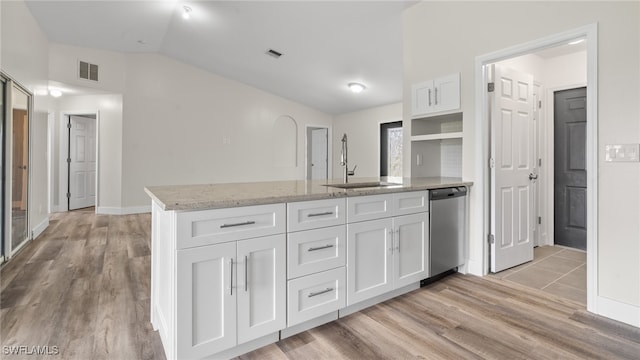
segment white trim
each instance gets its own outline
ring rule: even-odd
[[[60,124],[59,144],[59,163],[58,184],[59,190],[58,203],[58,209],[62,212],[68,211],[68,203],[66,195],[68,190],[68,168],[67,159],[69,148],[69,144],[68,117],[73,116],[94,115],[96,124],[95,128],[96,136],[96,175],[95,190],[96,196],[95,203],[96,209],[99,205],[99,182],[100,170],[99,133],[100,118],[99,110],[94,109],[92,110],[73,110],[61,111],[59,117]]]
[[[96,207],[96,214],[115,215],[125,215],[147,213],[151,213],[151,205],[144,205],[146,206],[124,207]]]
[[[466,274],[471,274],[477,276],[482,276],[483,270],[484,268],[483,261],[479,261],[471,259],[467,259],[467,263],[465,265],[465,269],[464,269]]]
[[[640,306],[633,305],[621,302],[601,296],[596,296],[594,310],[589,310],[599,315],[618,321],[640,328]]]
[[[310,177],[308,163],[310,154],[308,152],[309,139],[308,135],[309,133],[309,129],[327,129],[327,180],[332,179],[332,168],[333,164],[332,157],[332,150],[333,146],[332,141],[332,130],[331,126],[325,125],[316,125],[306,124],[304,133],[305,139],[304,149],[305,153],[304,157],[305,161],[304,166],[304,179],[309,181]]]
[[[46,218],[32,229],[32,240],[35,239],[45,231],[49,225],[49,219],[47,216]]]
[[[475,118],[481,121],[475,134],[476,146],[476,164],[477,184],[484,192],[482,201],[476,201],[475,206],[472,210],[478,219],[483,219],[483,222],[476,222],[475,227],[471,230],[482,244],[483,260],[482,276],[487,273],[489,264],[488,249],[488,244],[485,240],[490,228],[489,218],[490,208],[489,185],[489,170],[487,164],[489,156],[489,127],[487,117],[487,94],[484,90],[485,65],[562,44],[574,39],[586,37],[587,43],[587,96],[589,100],[587,104],[587,205],[587,309],[592,312],[597,312],[596,304],[598,291],[598,227],[598,206],[597,202],[598,190],[598,183],[597,179],[598,169],[597,155],[598,151],[598,116],[597,107],[598,101],[597,64],[598,44],[597,39],[598,25],[596,23],[585,26],[476,57],[475,62]]]

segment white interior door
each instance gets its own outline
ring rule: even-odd
[[[533,194],[530,177],[533,173],[534,160],[533,145],[533,76],[496,65],[494,76],[494,90],[491,109],[492,168],[492,233],[494,237],[491,247],[491,272],[497,272],[533,260]]]
[[[313,180],[318,179],[323,180],[327,179],[328,159],[327,148],[328,150],[328,129],[324,128],[320,128],[311,130],[311,140],[312,144],[311,149],[311,171]]]
[[[96,135],[95,120],[90,118],[78,116],[70,116],[69,169],[69,210],[95,206],[96,174]]]

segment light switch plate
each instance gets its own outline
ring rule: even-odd
[[[605,161],[610,162],[640,162],[640,144],[617,144],[615,145],[605,145]]]

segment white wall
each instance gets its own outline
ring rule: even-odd
[[[56,43],[51,43],[49,54],[49,75],[51,80],[71,85],[113,93],[123,93],[125,86],[126,74],[125,61],[126,55],[122,53],[97,49],[80,47]],[[99,82],[79,78],[78,73],[78,62],[80,60],[99,65]]]
[[[31,231],[35,229],[36,236],[48,224],[47,141],[47,119],[48,97],[46,93],[48,74],[48,42],[23,1],[14,1],[8,2],[0,1],[1,13],[0,29],[1,37],[1,50],[0,57],[3,71],[34,94],[33,99],[33,110],[30,126],[30,179],[29,206],[30,212],[29,219]]]
[[[100,141],[112,142],[111,149],[121,146],[121,154],[114,153],[108,174],[113,179],[121,176],[121,188],[102,194],[105,190],[101,188],[100,204],[110,213],[123,213],[144,211],[149,205],[149,199],[143,188],[148,185],[238,182],[289,179],[304,179],[305,125],[330,127],[333,121],[330,115],[229,79],[205,71],[158,54],[125,54],[58,44],[51,44],[51,79],[59,82],[87,87],[87,81],[77,79],[74,69],[80,59],[100,64],[100,83],[92,85],[94,90],[122,92],[122,129],[112,127],[106,141],[101,134]],[[281,167],[273,149],[285,140],[278,134],[274,134],[273,127],[277,118],[283,115],[291,116],[297,124],[297,167]],[[84,109],[94,105],[77,102],[73,105]],[[103,180],[100,187],[117,183]],[[99,176],[107,176],[106,170]]]
[[[123,206],[128,207],[149,204],[149,199],[142,189],[147,185],[237,182],[295,179],[305,179],[304,157],[305,125],[331,126],[332,116],[294,102],[196,68],[160,55],[141,54],[127,56],[127,83],[124,99],[123,150]],[[275,142],[288,141],[272,131],[276,119],[282,115],[291,116],[297,123],[297,156],[298,162],[296,167],[279,167],[273,153]]]
[[[599,93],[598,116],[599,191],[598,206],[598,268],[599,288],[596,295],[631,309],[630,313],[640,314],[640,225],[638,221],[640,210],[640,163],[604,163],[604,144],[627,143],[640,143],[640,65],[640,33],[638,17],[640,3],[635,2],[422,2],[405,10],[404,25],[405,86],[404,107],[405,119],[410,117],[409,89],[412,83],[449,73],[461,72],[461,103],[464,119],[463,177],[477,182],[481,180],[475,161],[475,136],[480,119],[475,119],[475,57],[593,23],[598,22],[598,69]],[[472,261],[481,263],[485,236],[482,232],[482,189],[473,189],[471,193],[471,233],[470,256]],[[423,34],[437,34],[426,42]]]
[[[114,210],[122,207],[122,126],[123,119],[122,112],[122,95],[116,94],[107,94],[103,95],[90,95],[64,96],[52,102],[52,110],[54,114],[53,135],[53,148],[55,152],[52,157],[52,165],[54,169],[53,206],[61,211],[66,211],[66,199],[63,192],[56,191],[62,186],[66,186],[66,182],[61,182],[59,174],[56,170],[66,167],[66,162],[60,163],[60,153],[66,151],[68,136],[65,132],[67,120],[65,115],[72,114],[98,114],[98,125],[97,129],[98,135],[98,181],[100,185],[97,200],[98,212],[103,213],[119,212]]]
[[[355,177],[379,177],[380,171],[380,124],[402,120],[402,103],[397,103],[334,116],[333,125],[333,178],[342,178],[345,169],[340,165],[341,143],[342,136],[346,133],[348,138],[348,162],[350,170],[357,164]]]

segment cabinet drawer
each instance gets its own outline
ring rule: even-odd
[[[429,202],[428,191],[414,191],[410,192],[393,193],[393,215],[396,216],[429,211]]]
[[[310,201],[287,203],[287,231],[291,232],[338,225],[345,224],[346,218],[345,213],[346,201],[343,197],[342,199],[333,199]]]
[[[287,312],[288,326],[292,326],[332,312],[345,307],[345,267],[335,269],[311,275],[288,281],[288,307]]]
[[[384,194],[382,195],[376,195],[353,197],[347,198],[347,220],[349,223],[363,221],[378,219],[392,216],[392,204],[393,194]]]
[[[290,279],[346,265],[346,225],[337,226],[293,233],[289,233],[287,245],[288,255],[287,259],[288,278]]]
[[[200,211],[177,213],[177,248],[181,249],[249,238],[285,233],[285,204],[271,204],[246,207],[230,208]]]

